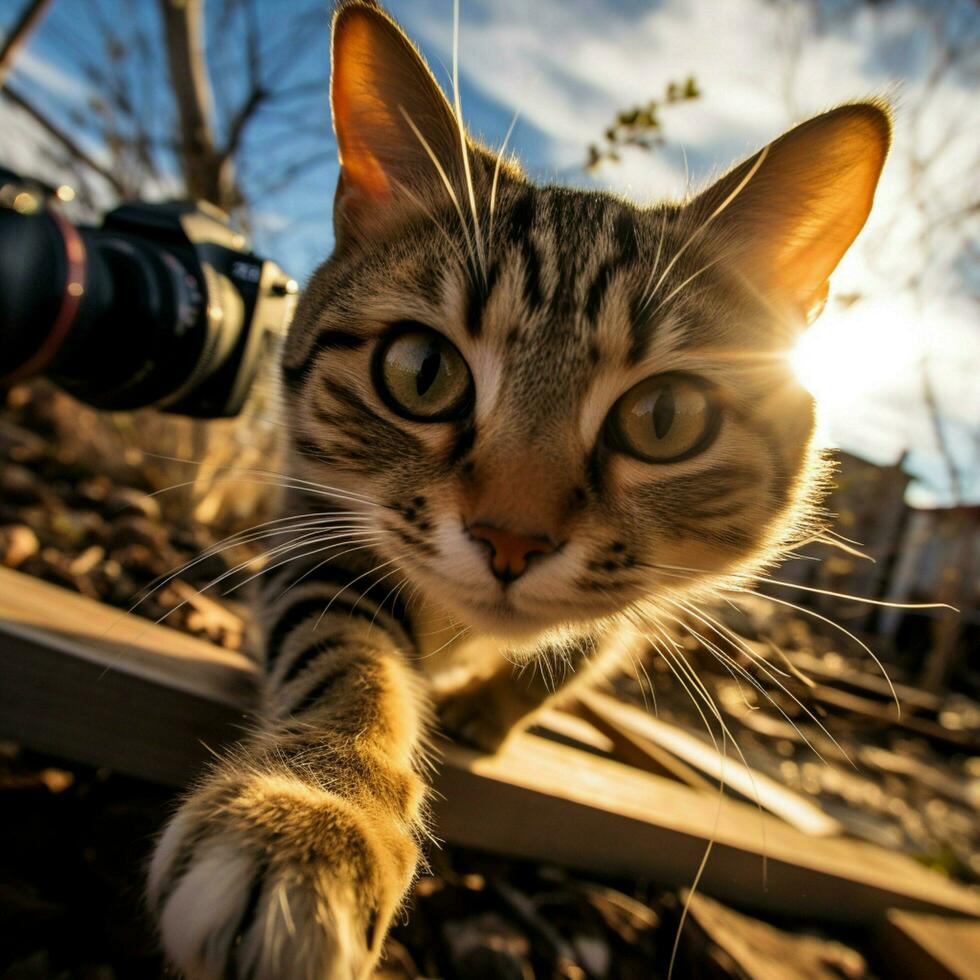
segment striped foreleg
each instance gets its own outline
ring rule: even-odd
[[[186,799],[159,841],[151,868],[150,889],[168,956],[190,977],[351,978],[370,975],[389,924],[416,872],[425,788],[418,773],[428,707],[419,676],[406,661],[410,643],[402,610],[377,598],[392,587],[350,585],[358,570],[308,567],[292,569],[293,587],[281,577],[269,584],[270,601],[266,610],[268,647],[262,711],[256,732],[234,751],[219,760]]]

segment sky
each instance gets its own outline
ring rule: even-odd
[[[887,0],[875,4],[837,0],[534,0],[461,0],[459,66],[464,117],[474,134],[497,147],[517,113],[510,145],[534,178],[578,186],[606,187],[642,203],[684,196],[802,119],[841,102],[871,95],[889,97],[895,108],[895,140],[869,224],[832,279],[832,300],[800,352],[802,372],[820,397],[823,438],[884,465],[900,459],[917,478],[910,499],[923,505],[949,500],[948,481],[922,394],[922,362],[928,365],[947,441],[960,464],[966,498],[980,503],[980,318],[977,314],[980,174],[980,8],[968,0]],[[326,11],[298,25],[282,13],[295,5],[258,0],[265,40],[284,53],[284,71],[313,88],[300,116],[265,111],[248,134],[242,183],[257,200],[252,217],[256,245],[302,282],[332,246],[331,199],[336,176],[327,94],[329,48]],[[54,0],[51,13],[19,56],[12,79],[57,114],[72,104],[83,110],[92,88],[77,66],[80,49],[99,42],[89,0]],[[702,96],[662,112],[666,145],[652,152],[631,151],[589,175],[583,168],[587,146],[598,140],[618,110],[661,95],[667,84],[694,75]],[[390,0],[389,8],[419,45],[447,88],[452,57],[452,0]],[[28,123],[0,102],[0,162],[25,168],[38,164]],[[108,19],[138,18],[153,37],[156,4],[134,0],[100,0]],[[287,151],[321,153],[318,164],[274,192],[262,192],[288,164]],[[150,88],[166,84],[158,50],[139,64]],[[973,38],[973,54],[940,72],[944,52]],[[234,66],[236,54],[228,45],[212,44],[212,61]],[[8,26],[19,3],[0,2],[0,31]],[[211,39],[222,36],[214,1],[207,20]],[[172,192],[165,179],[153,193]],[[863,296],[847,308],[840,298]]]

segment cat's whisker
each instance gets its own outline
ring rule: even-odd
[[[487,255],[492,255],[492,248],[495,212],[499,177],[504,154],[519,116],[519,110],[516,109],[496,156],[491,186],[489,205],[489,219],[487,241]]]
[[[802,539],[793,542],[786,547],[794,549],[805,547],[811,544],[817,543],[843,551],[852,556],[875,563],[875,559],[861,550],[861,545],[856,542],[851,542],[840,536],[830,536],[834,533],[830,529],[825,527]],[[803,557],[814,557],[812,556],[799,556]]]
[[[793,702],[834,746],[851,766],[857,768],[845,749],[807,705],[781,682],[777,674],[788,677],[788,675],[747,648],[745,652],[750,662],[765,675],[766,679],[772,683]],[[828,764],[826,760],[796,723],[763,686],[757,683],[757,678],[753,685],[770,703],[786,722],[790,724],[804,743],[822,763]],[[712,628],[710,624],[692,607],[681,605],[675,600],[666,600],[674,603]],[[699,634],[695,636],[711,653],[720,653],[716,647]],[[689,633],[696,634],[687,626]],[[740,670],[746,670],[738,664]]]
[[[701,717],[702,721],[716,751],[718,750],[718,743],[713,729],[693,692],[686,681],[678,672],[670,656],[657,644],[651,638],[643,626],[652,626],[659,634],[665,638],[668,646],[677,650],[677,644],[665,634],[662,625],[657,622],[637,619],[632,613],[626,613],[627,617],[661,656],[688,696]]]
[[[739,671],[752,686],[763,695],[788,724],[790,724],[804,743],[822,763],[829,764],[805,734],[758,680],[745,668],[705,637],[678,618],[677,621],[709,651],[724,663],[726,662]],[[812,711],[769,671],[769,665],[762,661],[753,661],[759,670],[802,710],[807,716],[838,750],[850,765],[855,766],[846,751]],[[696,611],[690,608],[680,607],[692,615],[700,619]]]
[[[433,657],[448,647],[454,644],[460,639],[471,631],[469,626],[461,626],[457,632],[439,647],[417,658],[419,660],[426,660]]]
[[[723,733],[723,744],[721,754],[720,776],[716,809],[712,831],[684,903],[672,946],[667,975],[667,980],[672,980],[684,927],[688,918],[691,906],[710,858],[717,837],[724,800],[724,766],[727,759],[727,742]],[[765,885],[767,877],[767,856],[764,847],[763,856],[763,880]]]
[[[673,656],[683,668],[688,677],[718,722],[722,735],[723,748],[720,752],[719,783],[719,792],[723,793],[725,785],[724,768],[727,757],[726,747],[729,741],[733,745],[748,776],[759,817],[760,831],[763,856],[762,865],[763,888],[766,886],[768,875],[768,851],[765,818],[754,770],[749,764],[737,740],[709,691],[685,657],[682,649],[676,643]],[[671,614],[665,614],[695,636],[689,625]],[[684,917],[682,916],[677,939],[683,926]],[[712,844],[716,836],[713,832],[711,839]],[[692,890],[697,886],[697,875]],[[715,833],[717,830],[717,815],[716,817]],[[657,609],[661,614],[665,611]]]
[[[447,192],[459,218],[461,228],[473,266],[474,272],[480,268],[476,255],[474,242],[460,202],[448,174],[427,140],[417,126],[404,106],[399,104],[398,108],[433,164]]]
[[[668,208],[664,208],[662,212],[656,251],[653,260],[650,272],[641,294],[641,298],[637,308],[641,311],[645,310],[651,298],[651,285],[660,265],[666,229],[672,215]]]
[[[656,284],[650,292],[642,309],[646,307],[659,290],[668,275],[687,250],[708,228],[715,219],[726,210],[753,178],[768,156],[769,149],[767,145],[758,155],[756,159],[746,174],[738,184],[726,197],[690,235],[674,254],[663,270]]]
[[[460,16],[459,15],[459,0],[454,0],[453,7],[452,75],[454,114],[460,140],[460,150],[466,187],[473,221],[473,234],[483,282],[487,282],[487,267],[480,223],[477,208],[470,162],[470,152],[463,123],[458,73]]]
[[[356,583],[388,566],[393,564],[403,559],[407,555],[398,555],[393,558],[389,559],[374,566],[370,569],[358,575],[353,579],[337,590],[321,614],[314,625],[314,631],[318,628],[324,617],[329,611],[336,600],[341,593],[353,587]]]
[[[159,576],[144,589],[137,600],[128,610],[131,614],[145,601],[176,578],[185,574],[201,562],[233,548],[247,546],[265,538],[311,528],[331,527],[336,523],[352,519],[348,516],[340,516],[330,515],[330,520],[309,520],[310,514],[301,514],[262,523],[242,532],[231,535],[209,547],[165,575]],[[243,562],[242,567],[262,556],[255,556]],[[270,531],[269,525],[281,525]]]
[[[465,270],[468,275],[472,275],[472,268],[461,251],[458,242],[449,232],[427,204],[406,185],[395,178],[394,183],[396,188],[410,199],[415,207],[428,217],[451,248],[455,255],[461,269]]]
[[[392,607],[396,607],[400,593],[405,589],[409,582],[409,580],[406,576],[401,582],[396,584],[386,595],[375,611],[369,623],[369,629],[373,628],[377,619],[378,614],[383,608],[387,607],[390,599]]]
[[[685,667],[686,672],[691,679],[692,683],[696,685],[705,701],[711,705],[712,712],[715,716],[724,735],[730,739],[749,775],[753,788],[756,804],[761,814],[761,801],[755,781],[753,771],[723,716],[706,685],[699,677],[691,664],[687,660],[681,648],[675,648],[675,655]],[[658,608],[658,613],[665,615],[682,628],[687,630],[698,640],[707,646],[708,642],[681,619],[663,610]],[[765,843],[765,833],[763,825],[762,838]]]
[[[351,533],[342,538],[338,536],[335,542],[342,546],[350,543],[357,542],[358,546],[340,554],[334,555],[315,565],[299,576],[291,581],[289,585],[277,595],[276,602],[280,600],[294,588],[320,568],[329,562],[354,552],[376,546],[383,537],[382,532],[369,532],[356,535]],[[321,553],[334,545],[331,544],[328,548],[319,548],[300,555],[292,555],[269,568],[263,568],[248,580],[235,586],[236,589],[245,585],[251,580],[290,563]],[[315,537],[302,542],[303,545],[330,540],[335,540],[323,538],[317,539]]]
[[[155,620],[158,625],[185,606],[191,602],[192,597],[200,596],[226,579],[240,572],[248,565],[255,561],[255,557],[251,557],[227,570],[184,598],[161,616]],[[265,567],[231,589],[222,594],[227,596],[259,576],[274,570],[287,562],[281,562],[269,567]],[[304,541],[281,545],[262,555],[263,559],[300,547],[309,541]]]
[[[725,763],[727,759],[727,744],[728,738],[724,724],[722,722],[722,745],[720,749],[712,729],[692,692],[671,660],[659,646],[647,637],[653,648],[657,651],[688,695],[701,716],[709,736],[720,759],[717,805],[712,831],[686,898],[675,936],[668,968],[667,978],[671,980],[679,948],[680,940],[690,907],[710,858],[717,836],[724,799],[725,782]],[[765,842],[763,848],[763,875],[765,880],[766,856]],[[763,842],[765,832],[763,823]]]
[[[683,668],[684,672],[700,695],[718,722],[724,738],[730,740],[748,773],[755,797],[755,802],[761,818],[762,814],[761,800],[752,769],[744,755],[739,744],[706,686],[700,679],[685,657],[679,644],[673,643],[673,657]],[[665,615],[682,628],[686,630],[707,646],[708,642],[681,619],[655,606],[657,615]],[[766,838],[764,821],[761,821],[761,830],[764,855],[766,850]],[[749,681],[758,686],[753,678],[745,672]],[[765,857],[762,870],[765,876]],[[745,671],[739,665],[735,664],[740,670]],[[712,739],[717,751],[717,743]]]
[[[353,604],[348,615],[351,617],[359,604],[365,597],[369,589],[395,574],[404,574],[404,568],[396,564],[394,568],[378,579],[371,582],[360,594]],[[397,562],[397,559],[407,557],[403,555],[397,557],[393,561]],[[383,608],[383,604],[377,608]],[[372,625],[374,620],[372,617]]]
[[[223,467],[221,469],[231,472],[267,477],[273,481],[271,485],[287,489],[293,489],[317,495],[346,498],[373,505],[375,501],[371,498],[352,490],[332,487],[322,483],[270,470],[264,470],[248,467]],[[152,452],[144,452],[143,455],[164,461],[196,466],[204,466],[203,461]]]
[[[651,318],[655,316],[676,296],[701,276],[719,263],[721,257],[717,257],[710,261],[686,278],[669,292],[648,315]]]
[[[888,685],[897,710],[897,716],[901,718],[901,706],[897,693],[884,665],[865,642],[835,621],[813,610],[782,599],[759,592],[746,585],[739,584],[735,586],[720,585],[719,588],[734,593],[742,592],[776,603],[822,621],[845,635],[860,647],[870,658],[882,674]],[[913,609],[924,608],[945,608],[954,611],[952,607],[942,603],[896,603],[883,600],[876,600],[810,587],[805,587],[764,576],[746,576],[741,576],[746,582],[759,581],[768,584],[793,588],[799,588],[804,591],[847,600],[862,602],[872,605],[887,608]],[[651,565],[669,574],[672,571],[697,573],[701,570],[669,565]]]
[[[667,597],[667,600],[696,616],[722,638],[726,640],[735,648],[743,653],[750,661],[758,658],[758,656],[745,640],[734,631],[704,610],[680,599]],[[772,669],[783,676],[788,678],[790,675],[771,664],[768,664]]]
[[[893,700],[896,706],[897,718],[901,718],[901,704],[896,690],[884,665],[867,644],[840,624],[829,618],[822,615],[814,610],[771,596],[749,589],[742,589],[747,593],[795,610],[825,623],[845,635],[859,646],[870,658],[879,670],[886,682]]]
[[[267,550],[257,559],[265,563],[271,559],[314,543],[332,542],[347,543],[356,540],[374,540],[376,533],[365,533],[363,528],[357,527],[351,529],[341,528],[331,528],[332,534],[323,535],[319,530],[306,533],[296,539]],[[313,551],[298,555],[291,555],[287,558],[272,565],[265,564],[257,571],[221,594],[227,596],[249,584],[256,579],[273,571],[292,561],[299,560],[319,552]],[[197,594],[202,594],[256,561],[257,557],[251,557],[213,579],[200,589]],[[175,612],[179,606],[169,612]]]
[[[839,592],[782,580],[759,574],[731,572],[719,572],[708,569],[652,563],[641,563],[646,567],[656,570],[690,574],[692,578],[706,575],[710,576],[719,575],[742,584],[761,583],[788,588],[819,595],[851,601],[882,608],[890,608],[907,610],[928,609],[943,609],[954,612],[959,612],[952,606],[941,602],[923,603],[909,603],[875,599],[868,597]]]
[[[668,980],[672,977],[680,940],[690,906],[711,855],[718,831],[724,798],[725,782],[725,763],[727,759],[727,740],[726,728],[722,722],[722,745],[720,750],[712,728],[693,693],[678,668],[667,654],[644,630],[645,624],[654,627],[671,648],[679,651],[679,646],[657,621],[645,619],[641,622],[636,622],[629,611],[623,614],[646,638],[652,649],[661,657],[687,694],[702,720],[708,735],[720,759],[717,805],[713,827],[686,899],[675,937],[668,969]],[[763,823],[763,875],[765,881],[766,869],[765,827]],[[709,696],[708,702],[720,722],[721,718]]]
[[[638,688],[640,692],[644,710],[649,713],[650,709],[647,699],[646,689],[640,677],[640,671],[642,671],[653,698],[654,715],[658,717],[656,698],[652,683],[640,657],[635,656],[631,651],[627,657],[637,683]]]

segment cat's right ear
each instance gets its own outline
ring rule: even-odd
[[[793,308],[808,322],[820,311],[827,293],[829,277],[866,222],[890,141],[890,119],[887,109],[879,103],[845,105],[799,125],[730,172],[688,206],[696,220],[716,238],[727,245],[732,262],[776,303]]]
[[[331,103],[341,168],[334,209],[335,229],[339,243],[347,236],[364,237],[380,231],[414,202],[426,199],[442,180],[440,169],[453,181],[461,156],[461,136],[456,117],[423,58],[394,21],[371,0],[347,0],[341,3],[333,21]]]

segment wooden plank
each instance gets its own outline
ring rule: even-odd
[[[535,733],[544,735],[552,740],[601,755],[609,756],[614,754],[616,746],[613,741],[586,720],[563,711],[549,708],[542,711],[535,716],[533,729]]]
[[[804,651],[798,650],[786,653],[790,663],[808,678],[861,695],[869,696],[894,706],[894,694],[897,694],[904,714],[919,712],[934,719],[942,709],[942,699],[935,694],[897,682],[890,684],[882,674],[860,672],[847,667],[834,670],[822,659]],[[768,647],[759,651],[762,656],[769,655]]]
[[[889,906],[952,911],[962,914],[980,914],[980,899],[966,889],[925,868],[910,858],[851,838],[813,838],[745,804],[700,792],[607,760],[572,751],[531,735],[514,736],[497,756],[482,756],[458,746],[448,749],[436,787],[441,795],[435,805],[438,834],[457,844],[539,860],[550,861],[593,872],[649,877],[668,886],[689,886],[708,840],[716,841],[701,882],[704,892],[739,906],[831,921],[873,923]],[[763,880],[762,855],[767,857],[767,880]]]
[[[810,836],[836,836],[844,831],[839,821],[829,816],[806,798],[780,784],[765,774],[749,768],[736,757],[724,756],[712,746],[683,730],[634,707],[597,692],[590,692],[580,698],[592,717],[604,718],[610,724],[631,732],[639,739],[648,741],[676,757],[685,764],[707,775],[716,787],[722,779],[728,787]]]
[[[811,690],[811,696],[825,707],[834,709],[838,713],[865,717],[893,730],[902,730],[912,735],[917,735],[957,751],[967,751],[973,754],[980,753],[980,738],[974,732],[953,730],[942,727],[938,722],[904,712],[899,719],[894,703],[886,703],[834,688],[825,684],[817,684]]]
[[[185,786],[208,758],[209,751],[233,740],[248,719],[246,712],[205,695],[189,693],[185,684],[178,688],[78,655],[77,645],[60,644],[57,633],[45,638],[38,631],[29,636],[7,631],[5,622],[0,625],[0,737],[13,739],[35,750],[169,785]],[[239,680],[233,667],[226,674],[230,685]],[[114,650],[107,661],[126,654]],[[191,666],[182,658],[181,667]]]
[[[250,697],[254,684],[254,665],[248,657],[216,647],[180,632],[128,614],[49,583],[0,567],[0,619],[5,634],[59,650],[97,665],[106,672],[120,670],[128,674],[237,708]]]
[[[710,782],[676,756],[653,742],[631,731],[615,714],[600,710],[588,700],[581,699],[566,708],[575,711],[611,740],[613,750],[610,754],[619,761],[637,769],[676,780],[688,786],[707,790],[712,788]]]
[[[972,918],[956,918],[891,909],[876,935],[876,944],[881,954],[882,967],[887,977],[893,980],[980,980],[980,920]]]
[[[679,975],[686,976],[687,954],[691,956],[697,975],[716,975],[704,969],[705,958],[716,966],[719,975],[737,980],[839,980],[843,977],[870,977],[865,960],[857,951],[838,942],[812,935],[791,933],[739,913],[701,894],[692,895],[686,889],[682,897],[688,904],[689,916],[681,943],[682,954],[678,964]]]
[[[532,735],[518,735],[491,758],[457,746],[448,746],[436,784],[436,833],[454,843],[602,873],[651,878],[666,885],[689,885],[709,839],[716,842],[702,882],[705,892],[742,907],[768,909],[820,919],[871,922],[891,907],[980,915],[980,898],[907,858],[859,841],[812,838],[746,804],[708,794]],[[0,579],[0,735],[54,754],[177,785],[186,784],[213,749],[238,737],[247,706],[253,668],[246,659],[214,650],[161,627],[151,628],[138,621],[112,626],[126,642],[108,640],[104,619],[118,620],[118,613],[45,584],[7,573]],[[761,854],[768,857],[768,887],[764,885]],[[59,628],[51,628],[56,608]]]

